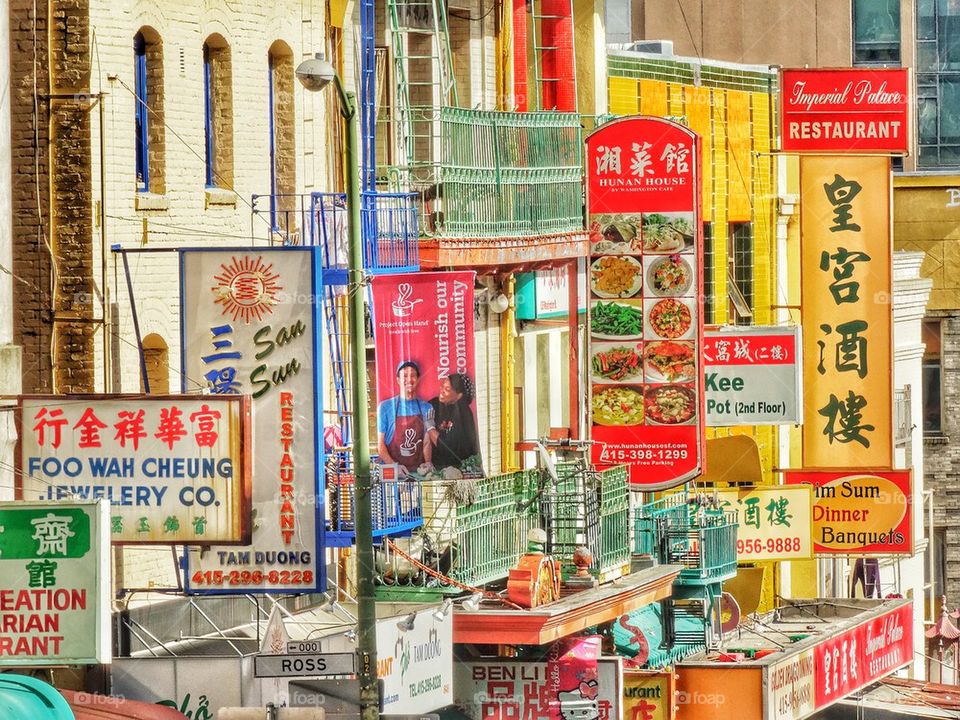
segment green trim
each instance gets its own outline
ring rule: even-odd
[[[690,62],[642,57],[626,57],[622,55],[607,55],[608,77],[656,80],[710,88],[769,93],[776,93],[778,78],[774,72],[766,73],[704,63]]]

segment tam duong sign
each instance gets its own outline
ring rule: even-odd
[[[25,396],[20,398],[17,415],[19,424],[18,461],[20,496],[24,499],[106,499],[110,506],[110,537],[118,543],[237,543],[249,540],[250,490],[250,401],[245,396]]]
[[[797,424],[802,423],[801,386],[802,362],[799,327],[757,327],[734,327],[705,331],[703,355],[705,371],[706,426],[766,425]]]
[[[3,626],[0,635],[0,666],[32,666],[109,663],[111,658],[110,641],[110,549],[108,512],[106,502],[17,502],[0,502],[0,611]]]
[[[180,250],[181,282],[182,378],[185,391],[206,391],[210,396],[248,394],[252,397],[254,426],[252,449],[252,510],[256,517],[249,546],[226,546],[188,552],[186,585],[189,592],[234,593],[267,592],[306,592],[325,589],[325,565],[322,558],[324,505],[320,350],[322,298],[318,249],[285,247],[261,249]]]
[[[782,148],[783,152],[842,153],[905,153],[909,151],[910,135],[909,71],[905,69],[850,68],[846,69],[785,69],[781,71],[781,126]]]

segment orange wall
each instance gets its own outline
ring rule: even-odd
[[[675,670],[678,676],[677,686],[678,690],[676,720],[762,720],[762,670],[757,667],[752,668],[724,667],[696,668],[677,666]]]

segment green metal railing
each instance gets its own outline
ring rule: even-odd
[[[574,113],[546,112],[514,113],[442,107],[433,122],[438,135],[433,142],[422,142],[414,160],[404,167],[394,167],[391,176],[398,187],[417,192],[421,199],[422,230],[426,235],[452,237],[524,236],[528,235],[583,231],[582,132],[579,116]]]

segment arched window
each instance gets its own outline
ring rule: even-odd
[[[233,188],[233,131],[231,54],[229,45],[223,37],[217,34],[209,36],[203,47],[203,78],[205,123],[205,186],[210,187]]]
[[[150,394],[170,394],[170,381],[168,346],[164,339],[159,334],[149,334],[143,338],[142,343],[143,355],[150,387]],[[141,393],[145,389],[141,387]]]
[[[269,151],[271,190],[271,224],[274,231],[294,231],[296,205],[294,196],[296,184],[294,80],[294,67],[292,50],[282,41],[275,41],[268,52]]]
[[[144,27],[134,37],[135,136],[136,180],[138,192],[163,194],[165,190],[164,181],[164,146],[165,142],[162,43],[158,34],[152,28]]]

